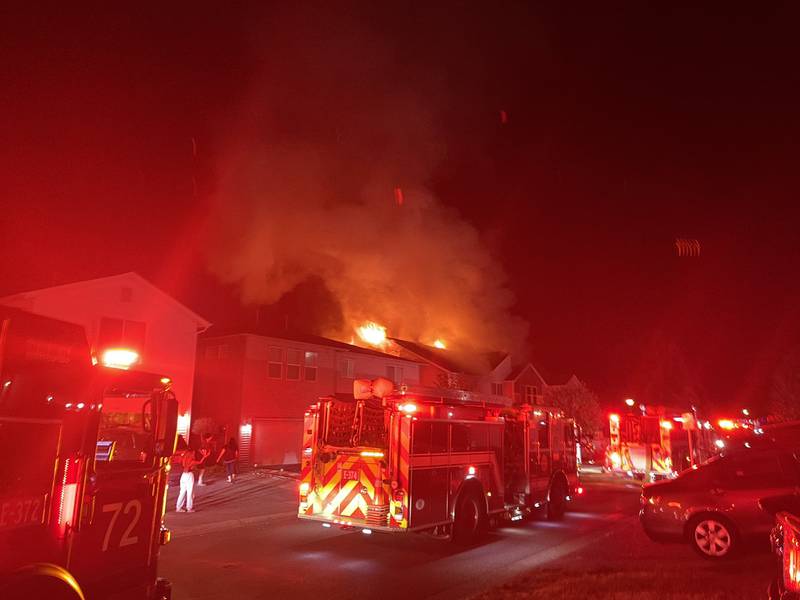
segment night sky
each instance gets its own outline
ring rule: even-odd
[[[703,400],[714,407],[759,405],[778,358],[800,341],[800,290],[797,222],[800,71],[797,67],[796,16],[771,3],[737,11],[629,3],[480,6],[475,3],[355,4],[303,9],[181,5],[131,4],[128,11],[108,7],[35,14],[2,9],[0,44],[2,58],[0,174],[3,183],[0,294],[134,269],[219,326],[253,324],[256,308],[241,306],[236,285],[221,285],[208,268],[225,194],[221,179],[232,155],[266,143],[299,144],[337,155],[330,186],[345,193],[358,188],[371,156],[384,165],[402,165],[386,179],[421,184],[474,228],[508,275],[514,314],[530,323],[527,347],[544,374],[555,383],[576,372],[609,404],[647,393],[655,363],[674,362]],[[312,324],[324,318],[333,301],[318,282],[309,281],[263,313]],[[673,243],[679,237],[700,240],[700,257],[678,258]],[[395,202],[391,185],[386,185],[386,203]],[[403,107],[392,129],[394,103]]]

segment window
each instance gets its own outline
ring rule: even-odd
[[[534,404],[536,399],[537,394],[537,390],[536,386],[532,385],[524,385],[524,393],[525,403]]]
[[[536,427],[539,445],[540,449],[548,449],[550,446],[549,429],[548,418],[546,415],[542,415],[537,423]]]
[[[451,439],[451,452],[481,451],[489,449],[489,425],[482,423],[465,424],[459,423],[452,424]]]
[[[100,322],[100,326],[98,336],[98,346],[101,348],[120,346],[122,343],[124,327],[124,321],[121,319],[115,319],[103,317]]]
[[[268,352],[268,377],[275,379],[281,379],[283,370],[283,349],[279,347],[269,347]]]
[[[565,442],[568,447],[574,446],[577,442],[575,425],[570,422],[564,424],[564,436]]]
[[[387,378],[394,382],[394,383],[399,384],[403,382],[403,368],[395,366],[387,366],[386,368]]]
[[[144,348],[146,325],[144,322],[103,317],[100,322],[98,337],[98,346],[101,350],[113,347],[122,347],[131,348],[141,352]]]
[[[289,380],[300,380],[301,360],[301,351],[289,349],[287,352],[286,379]]]
[[[339,375],[344,378],[354,378],[354,363],[353,359],[346,358],[339,361]]]
[[[123,395],[103,395],[103,408],[97,436],[98,448],[105,448],[107,453],[103,461],[97,463],[98,467],[111,469],[123,463],[137,462],[142,463],[152,456],[153,450],[152,413],[153,407],[149,397],[133,399]]]
[[[777,456],[773,454],[758,453],[751,454],[730,455],[724,462],[723,476],[726,487],[733,489],[749,489],[783,487],[792,487],[794,483],[793,478],[782,469]]]
[[[304,357],[304,363],[305,367],[304,372],[304,377],[306,381],[317,381],[318,353],[306,351]]]
[[[417,421],[413,423],[412,444],[412,454],[446,453],[448,448],[448,431],[449,423],[425,421]]]
[[[493,382],[492,385],[492,394],[495,395],[502,396],[503,394],[503,383],[497,383]]]
[[[431,422],[418,421],[413,423],[411,451],[412,454],[427,454],[431,452]]]

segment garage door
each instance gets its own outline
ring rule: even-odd
[[[302,419],[255,419],[253,423],[253,434],[251,450],[251,460],[254,465],[288,465],[299,464],[299,460],[302,441],[302,433],[303,423]]]

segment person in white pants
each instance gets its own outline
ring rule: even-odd
[[[182,468],[182,474],[180,480],[180,490],[176,506],[176,512],[194,512],[193,506],[194,494],[194,467],[202,462],[208,456],[208,452],[204,451],[202,460],[195,460],[194,451],[188,448],[180,454],[180,465]],[[187,506],[184,510],[184,504]]]
[[[180,478],[180,490],[177,501],[176,512],[194,512],[193,506],[194,492],[194,473],[190,471],[186,472],[183,472]],[[184,509],[183,507],[185,502],[186,508]]]

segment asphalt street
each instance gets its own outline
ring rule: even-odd
[[[573,555],[600,556],[612,545],[628,544],[617,532],[640,536],[636,523],[639,496],[635,486],[597,484],[589,487],[586,495],[573,503],[572,509],[561,523],[539,519],[495,528],[483,544],[465,549],[420,535],[365,535],[359,532],[323,528],[320,524],[300,521],[294,516],[296,481],[288,477],[249,474],[232,486],[220,481],[198,490],[196,514],[167,513],[167,523],[174,531],[173,541],[162,550],[160,573],[172,581],[175,600],[223,598],[261,599],[315,597],[351,599],[376,597],[378,589],[380,598],[465,598],[534,568],[567,560]]]

